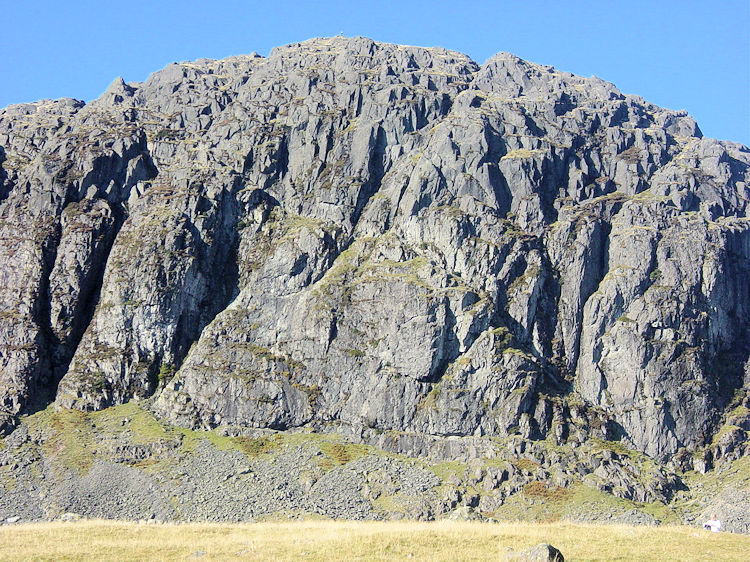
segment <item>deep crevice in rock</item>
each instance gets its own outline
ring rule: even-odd
[[[56,385],[54,374],[54,349],[59,343],[51,328],[51,300],[49,284],[49,279],[55,262],[60,236],[60,225],[57,224],[53,233],[44,240],[42,247],[42,269],[37,296],[36,311],[34,320],[39,329],[42,340],[38,350],[40,378],[34,381],[29,390],[29,400],[24,410],[32,412],[40,410],[47,406],[54,397],[54,389]]]
[[[13,186],[8,182],[8,173],[3,165],[6,159],[6,153],[4,147],[0,146],[0,203],[8,197]]]

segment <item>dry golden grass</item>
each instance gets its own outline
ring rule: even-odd
[[[260,560],[502,560],[509,549],[520,550],[546,541],[559,548],[568,560],[712,560],[747,560],[750,552],[750,537],[726,533],[715,534],[694,528],[673,526],[658,527],[602,526],[565,523],[535,524],[506,522],[497,524],[458,522],[345,522],[323,521],[274,522],[250,524],[193,524],[141,525],[133,523],[98,521],[85,521],[74,523],[45,523],[0,527],[0,560],[182,560],[187,559],[216,560],[237,559]]]

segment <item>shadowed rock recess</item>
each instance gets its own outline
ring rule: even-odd
[[[0,421],[8,433],[23,415],[54,405],[90,412],[141,399],[165,422],[188,428],[307,429],[340,433],[419,455],[440,437],[485,436],[576,445],[591,439],[618,441],[659,461],[679,459],[683,468],[746,452],[750,351],[750,151],[740,144],[703,138],[695,121],[683,111],[664,110],[597,78],[583,78],[501,53],[480,65],[458,52],[377,43],[363,38],[314,39],[274,49],[268,58],[252,55],[169,65],[140,84],[116,80],[100,98],[88,104],[69,99],[10,106],[0,111]]]

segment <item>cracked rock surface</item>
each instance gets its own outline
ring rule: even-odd
[[[169,65],[140,84],[115,81],[100,98],[88,104],[68,99],[10,106],[0,112],[0,425],[9,432],[23,415],[53,402],[59,407],[93,410],[151,397],[161,419],[189,428],[340,429],[361,436],[401,431],[404,445],[418,453],[432,437],[495,436],[577,443],[593,438],[618,441],[661,461],[687,450],[704,465],[718,455],[743,455],[749,428],[746,393],[750,387],[750,247],[748,147],[704,137],[687,113],[662,109],[599,79],[578,77],[501,52],[481,66],[460,53],[337,37],[277,47],[268,57],[253,55]],[[736,431],[719,432],[729,421]]]

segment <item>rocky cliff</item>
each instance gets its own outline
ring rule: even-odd
[[[514,436],[563,444],[590,440],[619,441],[656,459],[708,464],[717,456],[741,456],[747,439],[750,338],[750,150],[742,145],[705,138],[687,113],[664,110],[596,78],[583,78],[500,53],[481,66],[460,53],[339,37],[277,47],[267,58],[256,55],[169,65],[137,85],[116,80],[100,98],[88,104],[66,98],[0,109],[0,402],[3,428],[11,431],[20,416],[54,403],[59,407],[94,410],[150,397],[159,417],[182,427],[342,430],[370,441],[387,433],[417,443],[448,436]]]

